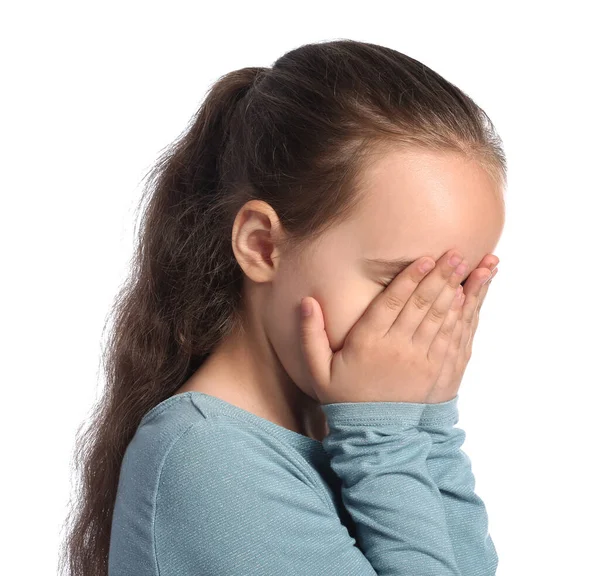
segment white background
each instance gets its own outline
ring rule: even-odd
[[[2,574],[55,574],[62,525],[73,480],[70,469],[76,431],[104,386],[100,369],[101,334],[112,300],[125,275],[133,244],[134,209],[141,193],[141,179],[160,153],[184,128],[212,82],[228,71],[247,66],[269,66],[284,52],[308,42],[348,38],[386,45],[415,57],[464,90],[489,114],[504,141],[509,171],[506,226],[496,252],[501,261],[482,312],[472,358],[461,388],[460,425],[468,433],[464,448],[472,460],[477,492],[487,505],[490,532],[500,556],[499,576],[600,574],[598,555],[598,470],[599,306],[598,302],[599,208],[598,19],[592,15],[593,2],[439,2],[248,2],[100,2],[6,2],[0,17],[1,75],[1,208],[3,332],[1,374],[3,409],[0,434],[2,445]]]

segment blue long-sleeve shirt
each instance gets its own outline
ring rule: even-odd
[[[341,403],[322,405],[330,430],[323,443],[278,425],[213,396],[191,391],[171,396],[146,413],[126,451],[122,464],[112,523],[109,557],[109,576],[376,576],[492,576],[496,571],[498,556],[489,534],[487,514],[483,502],[475,493],[470,461],[461,449],[465,433],[454,425],[458,422],[457,397],[445,403],[431,404],[397,402]]]

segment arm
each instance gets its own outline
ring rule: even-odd
[[[166,576],[377,576],[331,505],[316,473],[300,455],[276,438],[255,435],[254,431],[236,427],[238,422],[229,423],[211,420],[188,430],[171,449],[163,466],[156,499],[155,526],[156,575]]]
[[[393,402],[325,403],[322,408],[328,418],[329,432],[322,443],[331,457],[331,466],[342,481],[342,497],[345,506],[355,522],[358,544],[378,575],[432,576],[460,575],[449,536],[441,496],[427,469],[426,460],[432,444],[430,436],[417,428],[424,405],[419,403]]]
[[[345,494],[362,539],[369,543],[367,556],[356,544],[328,499],[319,477],[303,458],[276,438],[259,436],[221,421],[209,421],[200,426],[193,426],[177,440],[165,459],[157,492],[154,523],[157,573],[164,576],[279,576],[286,574],[297,576],[422,576],[457,576],[438,491],[424,475],[425,457],[430,445],[429,437],[412,426],[407,430],[395,422],[392,437],[387,434],[388,427],[372,423],[350,425],[350,433],[339,419],[357,414],[355,409],[345,412],[346,403],[331,409],[339,415],[330,421],[329,447],[335,452],[338,471],[345,472]],[[360,441],[367,438],[374,451],[368,455],[369,446]],[[345,464],[353,451],[355,460],[351,466]],[[356,469],[361,470],[362,482],[356,480]],[[394,457],[395,466],[389,467],[388,456]]]
[[[462,576],[495,576],[498,564],[498,556],[493,542],[488,532],[488,518],[484,503],[475,492],[475,479],[471,469],[471,461],[461,448],[465,438],[465,431],[454,426],[459,420],[457,404],[459,396],[455,396],[452,400],[436,404],[426,404],[420,421],[419,428],[430,435],[432,440],[432,447],[427,460],[427,467],[441,494],[454,551]]]

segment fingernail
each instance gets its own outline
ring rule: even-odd
[[[456,266],[461,263],[461,262],[463,259],[461,255],[459,254],[454,254],[449,260],[450,267],[451,266]]]
[[[306,317],[311,315],[312,311],[312,304],[307,300],[302,300],[301,307],[302,315]]]
[[[435,262],[430,259],[427,259],[421,263],[419,267],[421,271],[425,273],[428,272],[434,268],[435,264]]]
[[[494,268],[490,276],[483,282],[482,281],[482,286],[486,284],[491,281],[496,274],[498,269],[497,268]]]
[[[466,260],[462,260],[461,264],[456,268],[456,274],[460,276],[464,274],[468,268],[468,263]]]

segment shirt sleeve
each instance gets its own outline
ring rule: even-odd
[[[189,428],[174,444],[165,458],[156,495],[154,530],[156,573],[165,576],[378,576],[340,519],[317,473],[302,457],[279,439],[262,432],[219,420],[210,420]]]
[[[451,401],[434,404],[426,404],[418,427],[432,437],[432,445],[427,461],[428,469],[441,494],[450,536],[453,546],[457,563],[463,576],[492,576],[496,574],[498,563],[498,555],[488,530],[488,517],[484,503],[475,492],[475,481],[469,457],[461,448],[465,438],[465,431],[455,426],[459,419],[457,395]]]
[[[331,467],[341,479],[343,503],[355,522],[357,543],[378,576],[461,576],[449,534],[441,494],[429,473],[426,461],[432,446],[432,436],[417,427],[426,404],[401,402],[363,402],[359,403],[336,403],[321,405],[328,419],[329,432],[322,443],[331,457]]]

